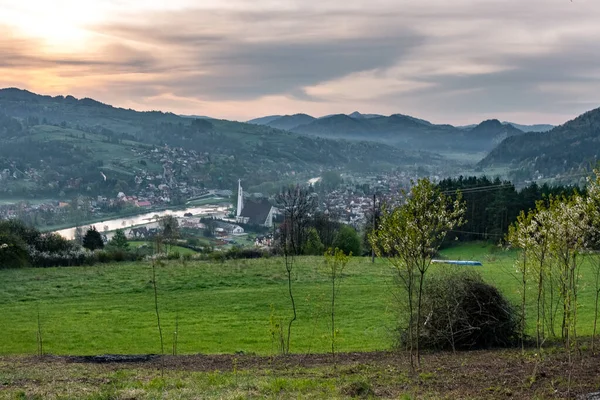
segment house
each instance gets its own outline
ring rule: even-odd
[[[228,235],[243,235],[244,233],[244,229],[238,225],[228,223],[220,221],[216,221],[216,229],[214,229],[218,232],[222,232]]]

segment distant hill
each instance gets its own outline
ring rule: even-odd
[[[516,128],[524,132],[545,132],[549,131],[555,127],[554,125],[545,124],[525,125],[518,124],[504,121],[502,124],[509,125],[511,125]]]
[[[162,174],[166,164],[176,177],[196,185],[200,183],[209,187],[233,187],[238,178],[244,179],[249,186],[289,179],[300,174],[314,175],[328,169],[365,172],[388,170],[398,166],[437,162],[440,158],[430,154],[426,156],[373,142],[340,140],[313,137],[264,126],[222,120],[189,118],[162,112],[142,112],[114,107],[89,99],[77,99],[71,96],[44,96],[13,88],[0,90],[0,171],[9,170],[10,175],[25,176],[18,185],[9,178],[0,185],[14,195],[18,193],[71,191],[89,187],[90,194],[102,190],[103,184],[99,180],[103,171],[129,187],[139,186],[141,176]],[[187,159],[173,155],[169,149],[177,148],[198,155]]]
[[[383,117],[383,115],[377,114],[363,114],[357,111],[354,112],[348,115],[349,116],[352,118],[359,119],[369,119],[374,118]]]
[[[442,152],[446,151],[461,152],[481,152],[490,150],[503,139],[508,136],[524,133],[512,127],[503,125],[498,121],[486,122],[468,129],[461,129],[448,125],[436,125],[424,120],[400,114],[394,114],[388,117],[382,116],[373,116],[368,118],[338,114],[314,120],[307,124],[292,129],[293,132],[331,138],[340,138],[352,140],[364,140],[375,141],[392,145],[405,149]]]
[[[178,115],[184,118],[201,119],[211,119],[209,120],[215,119],[215,118],[207,116],[197,115]]]
[[[521,135],[508,137],[503,141],[480,162],[480,166],[507,166],[515,170],[517,175],[524,179],[542,177],[549,177],[561,174],[576,172],[589,169],[590,164],[595,164],[600,150],[600,109],[595,109],[547,132],[532,132]]]
[[[256,118],[248,121],[246,122],[250,124],[261,125],[266,125],[272,121],[273,121],[282,117],[282,115],[272,115],[270,116],[266,116],[258,118]]]
[[[302,125],[307,124],[317,119],[307,114],[296,114],[292,115],[286,115],[275,119],[268,122],[262,124],[273,128],[285,130],[291,130],[296,127]]]
[[[484,121],[469,130],[469,136],[473,138],[486,138],[491,139],[493,144],[495,145],[499,143],[503,140],[508,137],[522,135],[524,132],[509,124],[503,124],[496,119]]]

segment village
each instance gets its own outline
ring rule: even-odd
[[[102,195],[94,196],[79,195],[69,200],[11,201],[0,202],[0,219],[18,218],[41,229],[62,233],[71,240],[74,236],[74,226],[92,226],[98,221],[123,221],[117,227],[104,223],[97,223],[98,230],[103,232],[108,239],[117,228],[126,229],[127,236],[133,240],[147,240],[153,236],[158,228],[156,221],[138,221],[144,215],[154,215],[168,209],[175,210],[180,227],[194,232],[198,236],[209,240],[211,245],[271,246],[272,227],[279,214],[277,209],[275,196],[268,196],[261,193],[247,193],[239,180],[237,188],[228,189],[206,188],[201,184],[189,184],[175,177],[174,168],[181,172],[181,167],[193,167],[192,159],[198,161],[199,155],[193,151],[166,148],[159,151],[155,149],[140,155],[161,163],[163,167],[162,174],[151,174],[143,168],[136,172],[136,184],[131,193],[120,190],[111,197]],[[341,176],[339,184],[334,187],[328,186],[318,177],[310,180],[307,185],[312,196],[316,197],[317,210],[332,220],[361,229],[369,212],[373,209],[374,203],[381,204],[408,186],[415,175],[400,172],[385,175]],[[207,206],[209,211],[197,211],[198,206]],[[210,206],[220,206],[221,211],[216,212]]]

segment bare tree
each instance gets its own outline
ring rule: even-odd
[[[335,324],[335,303],[342,275],[345,268],[352,256],[352,253],[345,255],[343,251],[337,248],[335,249],[329,248],[325,255],[325,262],[331,285],[331,348],[332,356],[335,366],[335,339],[337,335]]]
[[[290,348],[292,325],[297,318],[297,313],[296,306],[293,294],[292,282],[295,257],[301,253],[310,219],[316,208],[315,197],[310,194],[307,190],[298,186],[290,186],[279,193],[276,198],[276,203],[283,214],[284,219],[279,229],[279,240],[280,248],[283,253],[288,285],[288,292],[290,299],[293,314],[288,323],[287,336],[284,352],[288,355]]]
[[[166,249],[168,254],[169,246],[173,247],[172,246],[175,240],[179,238],[179,224],[177,218],[172,215],[166,215],[159,219],[159,224],[162,230],[161,235],[164,240]]]

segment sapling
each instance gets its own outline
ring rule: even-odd
[[[344,254],[344,252],[337,248],[335,249],[329,248],[325,255],[325,262],[329,279],[331,284],[331,308],[330,312],[331,316],[331,348],[332,358],[335,366],[335,339],[337,334],[335,326],[335,303],[340,283],[341,277],[346,266],[350,260],[352,253],[348,255]]]
[[[425,278],[433,257],[450,231],[464,223],[465,204],[459,191],[453,199],[444,194],[432,183],[427,179],[421,179],[411,189],[409,193],[403,192],[398,202],[403,204],[392,209],[384,208],[379,229],[371,233],[370,240],[377,256],[387,258],[394,268],[401,283],[407,294],[409,319],[408,338],[411,367],[414,368],[414,357],[420,366],[419,342],[420,328],[422,321],[422,301]]]

